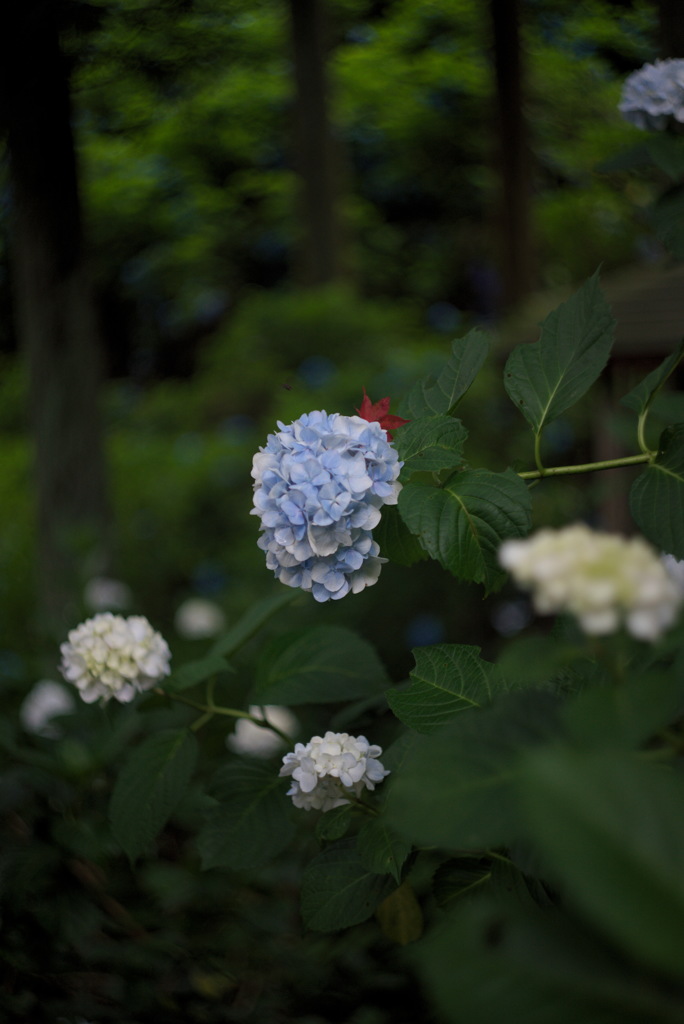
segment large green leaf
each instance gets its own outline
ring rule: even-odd
[[[529,753],[519,777],[519,794],[532,834],[553,874],[578,909],[621,948],[642,963],[680,980],[684,979],[684,875],[681,868],[684,861],[684,777],[673,769],[649,765],[626,752],[556,747]]]
[[[674,371],[684,357],[684,339],[677,347],[674,352],[670,355],[654,370],[649,374],[620,401],[639,415],[646,411],[658,391]]]
[[[419,738],[410,749],[401,772],[390,776],[387,781],[386,813],[389,824],[417,845],[466,850],[479,850],[510,843],[518,836],[520,827],[513,795],[513,786],[520,751],[555,734],[557,730],[557,700],[550,693],[523,691],[517,694],[506,695],[489,707],[460,714],[437,732]]]
[[[472,329],[464,338],[453,340],[451,356],[442,370],[436,376],[431,375],[416,384],[400,406],[400,415],[412,419],[443,414],[450,414],[471,385],[485,360],[489,346],[487,337],[479,329]]]
[[[365,823],[358,834],[358,853],[362,864],[374,873],[383,874],[391,874],[398,885],[401,880],[401,870],[411,851],[411,843],[404,838],[397,835],[392,831],[382,817],[377,817]]]
[[[294,704],[342,702],[375,694],[387,680],[386,672],[373,647],[354,632],[343,627],[321,626],[282,635],[269,646],[258,666],[255,686],[251,698],[255,704]]]
[[[578,290],[578,292],[549,315],[542,325],[539,341],[519,346],[513,350],[506,363],[504,381],[506,391],[537,434],[551,421],[577,401],[596,380],[607,363],[613,339],[614,318],[599,286],[598,271]]]
[[[684,189],[679,183],[661,197],[648,211],[648,217],[660,239],[674,257],[679,260],[684,258],[684,231],[682,227],[684,220]]]
[[[170,678],[163,681],[160,687],[169,692],[179,692],[192,687],[220,673],[233,671],[226,659],[220,656],[210,654],[203,658],[187,663],[174,671]]]
[[[402,517],[411,531],[418,536],[423,547],[448,570],[462,579],[483,583],[487,592],[493,589],[506,578],[498,563],[498,549],[505,538],[526,536],[531,526],[531,504],[529,492],[523,481],[511,470],[500,473],[477,469],[453,474],[442,487],[408,483],[399,494],[399,507]]]
[[[394,714],[404,723],[419,732],[427,733],[450,720],[461,711],[489,704],[493,696],[492,677],[495,666],[479,657],[480,648],[471,646],[443,644],[413,649],[416,665],[410,675],[411,685],[405,689],[391,689],[386,692],[387,701]]]
[[[645,536],[656,546],[680,559],[684,559],[684,423],[666,429],[661,436],[658,456],[635,481],[630,492],[630,510],[635,521]]]
[[[459,420],[446,415],[416,419],[403,427],[396,441],[396,447],[404,464],[402,476],[416,471],[435,472],[460,465],[463,460],[462,447],[468,435],[468,431]]]
[[[109,809],[110,822],[114,837],[131,860],[135,860],[153,840],[165,824],[184,793],[195,766],[197,755],[197,745],[194,735],[185,729],[174,729],[161,732],[146,739],[129,757],[119,775],[113,791]]]
[[[214,777],[212,791],[219,801],[209,812],[197,840],[202,859],[203,868],[223,867],[235,869],[247,869],[261,866],[287,846],[294,831],[285,794],[283,781],[271,767],[252,762],[239,762],[224,765]]]
[[[381,556],[387,558],[392,562],[405,566],[409,566],[428,557],[427,553],[422,547],[417,537],[412,534],[402,519],[396,505],[388,505],[383,508],[380,522],[373,532],[373,539],[378,543]]]
[[[314,930],[323,932],[339,930],[359,923],[369,918],[376,908],[396,887],[396,883],[388,874],[379,874],[365,867],[358,855],[355,838],[342,840],[328,847],[313,859],[306,868],[302,879],[301,902],[302,915],[305,926]]]
[[[217,638],[210,651],[210,656],[221,656],[226,657],[241,647],[272,617],[279,611],[301,596],[301,592],[295,589],[284,589],[280,587],[277,592],[251,606],[229,631]]]

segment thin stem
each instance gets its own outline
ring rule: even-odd
[[[574,465],[553,467],[521,472],[517,474],[521,479],[534,480],[549,476],[572,475],[639,464],[652,461],[654,453],[645,452],[642,454],[589,463]]]
[[[547,470],[545,470],[541,457],[541,431],[535,435],[534,450],[534,456],[538,474],[540,476],[546,475]]]
[[[220,715],[246,719],[261,727],[267,728],[276,734],[288,744],[292,742],[290,737],[266,719],[257,717],[248,712],[237,709],[224,707],[213,704],[202,704],[180,695],[166,691],[160,688],[155,688],[154,692],[160,695],[182,703],[204,713],[202,717],[208,720],[207,716]],[[205,722],[200,718],[191,728],[200,728]]]
[[[358,797],[349,795],[346,799],[351,803],[360,808],[365,812],[373,816],[378,816],[379,812],[377,809],[367,804]]]
[[[645,435],[645,428],[648,411],[648,407],[639,415],[637,429],[637,438],[639,446],[643,452],[650,457],[654,457],[657,453],[650,450],[646,442]]]

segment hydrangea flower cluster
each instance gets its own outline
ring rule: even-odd
[[[645,130],[663,131],[671,118],[680,123],[684,123],[684,59],[667,59],[644,65],[625,80],[618,109],[626,120]]]
[[[329,731],[323,737],[315,736],[306,744],[297,743],[294,751],[285,755],[279,775],[292,777],[292,785],[288,792],[295,806],[307,810],[313,809],[327,811],[350,802],[350,796],[359,797],[364,789],[373,790],[389,773],[377,759],[382,753],[382,747],[370,744],[365,736],[352,737],[348,734]]]
[[[92,703],[100,698],[105,703],[112,697],[123,703],[130,702],[137,693],[150,689],[169,673],[170,652],[167,643],[143,616],[124,617],[107,612],[96,615],[82,623],[68,634],[68,641],[60,646],[62,658],[60,670],[65,679],[75,685],[85,703]]]
[[[615,632],[624,624],[629,633],[641,640],[655,640],[674,622],[684,595],[658,555],[641,537],[628,538],[594,531],[583,524],[575,524],[560,530],[542,529],[527,540],[506,540],[499,550],[499,560],[503,567],[511,572],[517,583],[532,590],[535,609],[542,614],[568,612],[577,618],[582,629],[589,635],[603,635]]]
[[[265,446],[254,456],[252,474],[254,481],[254,514],[260,518],[262,533],[257,544],[266,552],[266,564],[283,584],[312,592],[316,601],[338,600],[350,592],[357,593],[376,582],[385,559],[379,557],[379,547],[370,533],[380,520],[383,504],[396,504],[401,485],[397,478],[402,465],[380,422],[368,422],[361,417],[312,411],[287,426],[278,422],[279,432],[269,435]]]

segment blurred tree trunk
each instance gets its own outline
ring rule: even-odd
[[[684,5],[681,0],[658,0],[659,30],[659,49],[661,58],[684,58]]]
[[[78,559],[95,551],[102,560],[106,546],[108,515],[102,436],[98,404],[102,371],[101,350],[93,299],[84,261],[81,218],[71,118],[67,64],[60,50],[57,17],[62,6],[50,0],[21,0],[4,8],[2,38],[2,115],[7,132],[12,194],[11,264],[15,303],[15,327],[30,373],[30,419],[33,439],[37,505],[38,607],[47,628],[63,631],[73,615],[72,605],[85,570]]]
[[[529,294],[532,284],[531,185],[531,164],[527,126],[523,106],[524,93],[520,33],[520,0],[490,0],[490,9],[495,77],[499,145],[495,155],[501,183],[498,217],[499,237],[499,263],[502,280],[502,312],[509,312]]]
[[[325,0],[288,0],[290,15],[291,37],[295,85],[293,137],[295,169],[299,176],[298,214],[300,225],[299,246],[295,253],[295,276],[301,284],[312,285],[327,283],[340,277],[343,271],[341,232],[338,207],[341,155],[331,132],[329,113],[329,87],[327,73],[328,45]]]

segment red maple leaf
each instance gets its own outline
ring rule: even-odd
[[[390,397],[386,397],[375,403],[371,403],[364,386],[363,391],[363,397],[360,408],[355,410],[360,417],[370,422],[379,422],[381,427],[386,431],[389,439],[392,440],[393,436],[392,431],[397,428],[411,421],[389,414]]]

